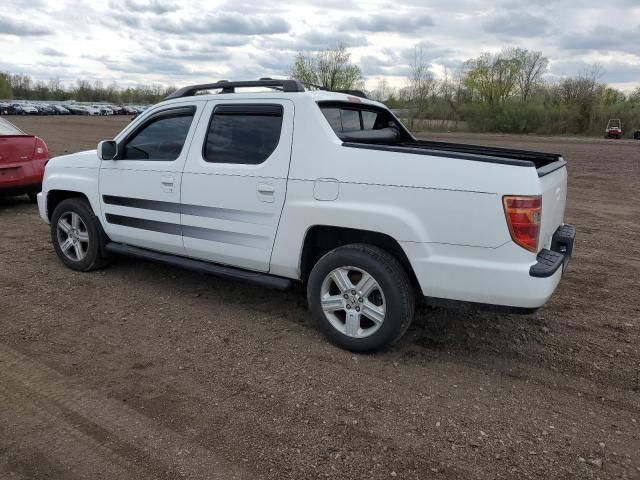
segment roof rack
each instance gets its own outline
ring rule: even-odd
[[[260,78],[262,79],[251,81],[233,81],[221,80],[215,83],[194,85],[184,87],[169,95],[164,99],[166,100],[191,96],[195,95],[200,91],[217,89],[221,89],[223,93],[235,93],[235,88],[260,87],[272,88],[286,92],[305,92],[304,86],[296,80],[276,80],[268,78]]]

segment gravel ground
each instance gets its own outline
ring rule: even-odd
[[[640,169],[640,142],[592,139],[437,134],[433,138],[562,152],[569,163],[570,187],[566,220],[579,228],[574,260],[548,306],[529,317],[422,307],[405,338],[391,350],[377,355],[354,355],[329,345],[310,322],[302,289],[281,293],[131,259],[117,259],[109,268],[85,275],[63,267],[54,254],[46,227],[26,198],[0,199],[0,479],[126,479],[223,478],[274,479],[633,478],[640,478]],[[44,137],[54,155],[94,147],[98,139],[112,137],[129,119],[122,118],[15,118],[17,126]]]

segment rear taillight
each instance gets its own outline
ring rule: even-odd
[[[537,252],[541,220],[542,196],[503,196],[503,203],[507,222],[511,236],[514,242],[524,248],[533,252]]]
[[[35,143],[34,160],[45,160],[49,158],[49,154],[48,149],[44,141],[40,137],[35,137]]]

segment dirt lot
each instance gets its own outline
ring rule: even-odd
[[[569,162],[570,182],[567,220],[578,227],[577,251],[564,280],[549,305],[533,316],[512,316],[422,308],[404,340],[389,352],[370,356],[354,355],[329,345],[310,323],[302,290],[276,292],[139,261],[119,260],[103,271],[83,275],[64,268],[54,255],[46,226],[39,221],[35,207],[24,198],[0,201],[0,478],[20,479],[327,478],[353,479],[404,478],[640,478],[640,142],[611,140],[457,135],[438,135],[434,138],[563,152]],[[51,118],[17,118],[18,126],[44,137],[54,154],[92,148],[99,139],[110,137],[128,121],[121,118]]]

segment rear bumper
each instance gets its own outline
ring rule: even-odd
[[[530,276],[540,278],[546,278],[551,276],[557,272],[561,267],[563,273],[566,269],[571,259],[576,233],[575,226],[564,224],[557,229],[552,238],[551,248],[541,250],[538,254],[536,264],[531,266],[529,272]]]
[[[564,242],[567,251],[563,251],[559,235],[554,235],[555,241],[549,246],[562,255],[562,262],[552,269],[546,270],[544,276],[532,276],[532,268],[540,263],[540,257],[523,249],[512,242],[508,242],[496,248],[489,248],[410,242],[400,242],[414,270],[424,296],[428,298],[519,309],[523,311],[530,311],[541,307],[548,301],[560,282],[563,270],[568,263],[573,246],[573,240]],[[573,234],[571,238],[575,238],[575,229],[572,228]]]

